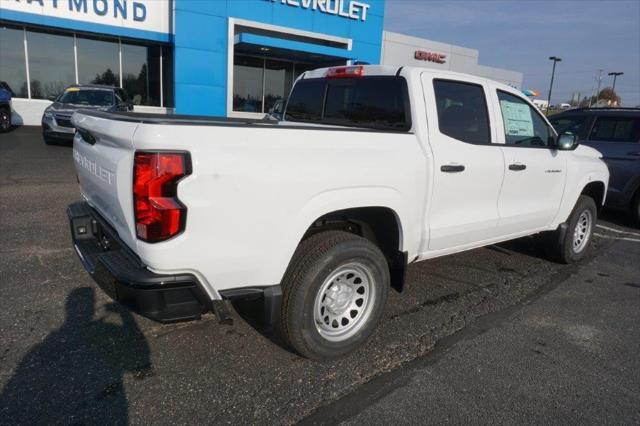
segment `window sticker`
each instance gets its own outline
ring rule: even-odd
[[[501,107],[505,130],[505,134],[508,136],[517,136],[534,137],[534,127],[530,109],[527,104],[512,102],[505,100],[500,100]]]
[[[80,91],[80,89],[76,87],[70,87],[72,88],[67,88],[65,92],[65,93],[72,92],[76,92]]]

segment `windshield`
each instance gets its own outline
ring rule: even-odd
[[[557,133],[560,134],[568,133],[576,135],[580,135],[583,126],[586,120],[587,116],[574,116],[572,117],[562,117],[550,118],[549,120],[554,127]]]
[[[61,103],[69,104],[93,106],[110,106],[114,104],[114,100],[112,91],[95,89],[85,89],[69,88],[59,98],[57,101]]]

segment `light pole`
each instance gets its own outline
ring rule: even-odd
[[[616,93],[615,92],[615,88],[617,76],[625,74],[622,72],[611,72],[607,74],[610,76],[613,76],[613,83],[612,92]]]
[[[561,61],[562,59],[558,57],[554,56],[552,56],[548,59],[553,61],[553,66],[550,85],[548,97],[548,104],[547,111],[548,111],[551,105],[551,97],[554,79],[556,64],[556,63]]]

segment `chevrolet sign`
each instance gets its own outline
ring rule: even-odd
[[[369,4],[353,0],[271,0],[272,2],[299,8],[315,10],[324,13],[361,21],[366,21],[368,8],[370,8]]]

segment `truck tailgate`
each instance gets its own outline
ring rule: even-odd
[[[131,248],[135,247],[135,230],[132,193],[134,146],[132,140],[139,123],[110,120],[76,112],[72,119],[74,126],[78,129],[73,144],[73,155],[81,193],[91,206],[99,212],[102,216],[116,231],[121,239]]]

